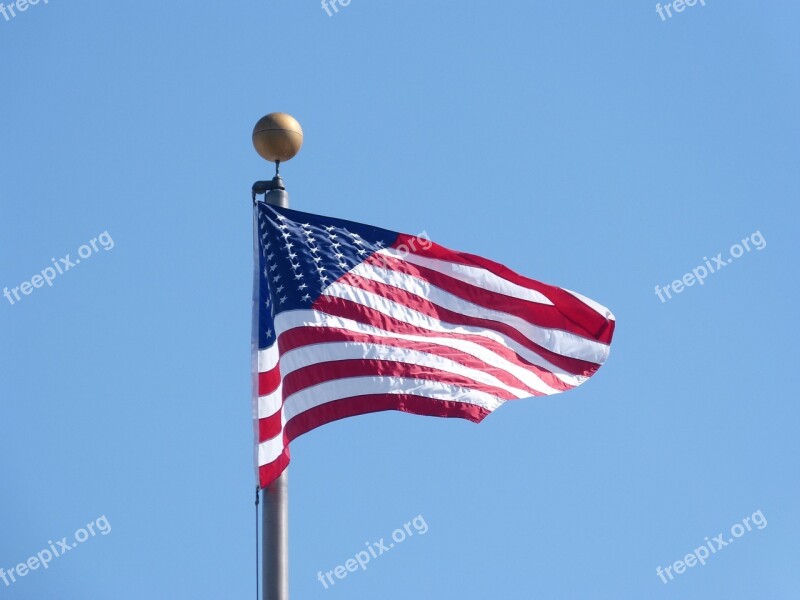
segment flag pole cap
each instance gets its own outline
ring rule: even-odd
[[[286,162],[295,156],[301,148],[303,143],[303,131],[298,121],[289,114],[277,112],[268,114],[260,119],[254,127],[252,138],[254,147],[260,156],[269,162]]]

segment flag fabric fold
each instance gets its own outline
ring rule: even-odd
[[[317,427],[345,417],[388,410],[443,417],[457,417],[479,422],[507,400],[554,394],[576,387],[592,376],[608,357],[616,320],[608,309],[582,295],[526,278],[499,264],[478,256],[449,250],[432,242],[425,234],[412,236],[358,223],[256,203],[256,271],[254,298],[254,341],[256,460],[259,482],[263,488],[279,476],[289,463],[289,441]]]

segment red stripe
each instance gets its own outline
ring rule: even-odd
[[[410,394],[372,394],[337,400],[320,405],[303,412],[293,418],[287,423],[285,431],[286,438],[290,441],[319,426],[347,417],[382,411],[395,410],[412,414],[450,418],[463,418],[478,423],[491,412],[477,405],[448,401],[438,401]]]
[[[483,392],[504,400],[517,399],[512,393],[497,387],[481,383],[467,377],[446,371],[420,365],[390,361],[367,359],[347,359],[345,360],[329,360],[301,368],[286,375],[283,382],[283,391],[284,399],[290,399],[291,395],[304,389],[324,382],[353,377],[372,377],[376,376],[414,378],[458,386]],[[259,420],[259,443],[273,438],[280,434],[281,416],[280,412]],[[442,401],[429,398],[429,402],[437,403]]]
[[[367,279],[350,272],[337,281],[365,290],[414,310],[446,324],[468,326],[486,330],[492,330],[503,334],[541,356],[554,365],[569,373],[580,375],[590,375],[598,369],[600,365],[587,361],[563,356],[543,347],[529,339],[513,326],[497,321],[476,317],[471,317],[439,306],[419,296],[392,286]],[[312,308],[327,307],[331,302],[317,300]]]
[[[401,273],[427,281],[446,292],[466,301],[487,309],[504,312],[522,319],[536,326],[559,330],[594,340],[592,332],[578,326],[564,315],[558,307],[517,298],[483,288],[476,284],[468,283],[426,267],[383,255],[374,255],[364,262],[378,267]],[[583,311],[594,311],[584,305]]]
[[[259,467],[259,477],[261,488],[265,488],[273,481],[278,478],[288,465],[290,461],[290,452],[287,444],[280,456],[270,463]]]
[[[353,377],[394,377],[413,378],[444,383],[484,392],[504,400],[517,399],[512,393],[504,389],[479,382],[465,376],[427,366],[386,360],[364,359],[345,359],[321,362],[298,369],[288,374],[284,379],[284,398],[289,399],[291,395],[308,387],[324,382]],[[439,400],[430,399],[435,402]]]
[[[549,370],[532,363],[519,355],[512,349],[496,341],[483,336],[470,334],[435,332],[415,326],[380,312],[375,309],[344,299],[332,297],[324,297],[316,302],[312,308],[317,311],[364,323],[391,332],[428,337],[445,337],[458,339],[478,344],[531,372],[552,388],[562,390],[571,388]]]
[[[282,354],[300,347],[313,344],[323,344],[329,342],[355,342],[405,348],[440,356],[454,361],[464,366],[485,372],[495,377],[507,385],[522,389],[534,396],[543,395],[541,391],[535,390],[505,369],[492,365],[469,353],[434,341],[419,341],[373,335],[338,328],[315,326],[311,327],[299,327],[283,332],[278,339]],[[554,377],[559,384],[556,389],[563,391],[572,387]],[[319,355],[324,356],[325,349],[321,347]],[[513,364],[518,364],[516,360],[512,360]],[[527,365],[518,365],[523,369]]]
[[[280,410],[266,418],[262,418],[258,420],[259,436],[259,442],[263,442],[273,438],[280,434],[282,423],[282,412]]]
[[[287,423],[284,433],[285,447],[281,455],[271,463],[259,467],[259,476],[262,489],[266,487],[283,472],[289,463],[290,456],[288,443],[303,434],[325,424],[348,417],[377,412],[393,410],[424,416],[433,416],[447,418],[463,418],[479,424],[491,412],[483,408],[469,404],[447,401],[433,401],[429,398],[416,396],[409,394],[376,394],[353,397],[326,403],[303,412]]]
[[[271,393],[277,389],[280,383],[280,374],[279,365],[277,365],[267,372],[260,372],[258,378],[259,396],[264,396]]]
[[[404,234],[400,234],[392,247],[396,249],[402,245],[417,255],[485,269],[513,283],[541,293],[550,300],[564,317],[582,330],[587,332],[595,339],[604,343],[611,343],[616,321],[608,319],[565,290],[522,276],[503,265],[482,257],[462,252],[454,251],[432,242]]]
[[[303,367],[286,375],[283,380],[283,396],[286,400],[293,394],[317,384],[352,377],[403,377],[433,381],[480,391],[504,400],[517,400],[516,396],[507,390],[476,381],[466,376],[420,365],[384,360],[362,359],[351,359],[326,361],[320,357],[323,362]],[[258,442],[266,442],[281,433],[281,413],[279,412],[258,421]],[[429,402],[443,402],[428,397]]]

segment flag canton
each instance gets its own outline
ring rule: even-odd
[[[290,210],[258,202],[257,207],[258,220],[259,318],[259,347],[264,348],[273,344],[276,337],[274,322],[275,316],[286,310],[307,309],[319,298],[323,290],[372,254],[395,243],[398,233],[367,225]]]

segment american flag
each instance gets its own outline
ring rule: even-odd
[[[457,417],[479,422],[507,400],[559,393],[580,385],[607,359],[616,321],[610,310],[579,294],[526,278],[499,264],[474,255],[453,251],[431,242],[426,235],[412,236],[358,223],[257,203],[255,224],[258,273],[254,295],[254,362],[258,362],[255,406],[258,477],[263,488],[277,478],[289,463],[289,441],[319,426],[349,416],[388,410],[443,417]]]

